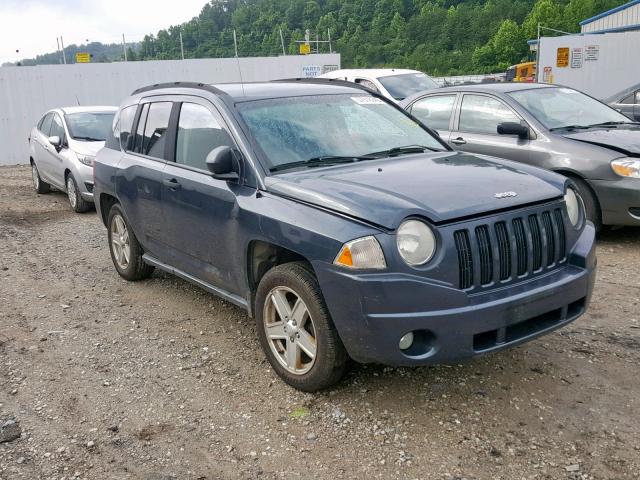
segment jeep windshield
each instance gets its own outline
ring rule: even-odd
[[[262,151],[267,170],[273,172],[296,168],[307,168],[421,153],[425,151],[444,151],[449,150],[444,144],[420,125],[389,104],[373,96],[356,94],[290,97],[246,102],[238,105],[241,117],[247,125],[257,144]]]

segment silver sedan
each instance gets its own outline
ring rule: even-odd
[[[87,212],[93,206],[93,162],[96,154],[104,146],[105,140],[112,130],[112,122],[117,109],[113,107],[66,107],[51,110],[44,114],[30,133],[29,140],[30,161],[32,168],[33,186],[37,193],[48,193],[52,187],[67,192],[71,208],[78,213]]]

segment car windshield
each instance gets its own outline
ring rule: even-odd
[[[559,88],[548,88],[530,89],[512,92],[508,94],[527,110],[541,123],[548,129],[559,129],[586,128],[594,126],[630,122],[628,118],[606,105],[584,94],[572,89],[563,87]]]
[[[115,112],[83,112],[79,113],[74,113],[65,115],[70,136],[75,140],[86,141],[105,141],[112,128],[112,124]]]
[[[393,98],[399,101],[404,99],[416,93],[426,90],[438,88],[438,84],[433,79],[422,73],[411,73],[409,74],[402,74],[389,76],[379,77],[378,80],[385,88]]]
[[[430,133],[400,111],[379,98],[358,93],[351,95],[327,95],[280,98],[247,102],[239,105],[240,114],[266,157],[267,167],[271,171],[297,167],[302,163],[308,166],[341,161],[367,160],[385,156],[381,153],[400,149],[387,156],[431,150],[445,151],[446,147]],[[366,156],[370,158],[357,158]]]

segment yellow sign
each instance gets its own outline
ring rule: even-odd
[[[569,62],[570,50],[569,48],[558,48],[557,51],[557,67],[561,67],[560,68],[569,66]]]
[[[91,55],[89,53],[85,52],[79,52],[75,54],[75,57],[76,63],[89,63],[91,59]]]
[[[307,55],[311,53],[311,48],[310,44],[301,43],[299,48],[300,54],[305,55]]]

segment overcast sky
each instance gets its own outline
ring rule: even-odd
[[[0,0],[0,63],[26,58],[32,58],[39,54],[56,51],[56,37],[63,36],[65,45],[86,43],[86,40],[107,43],[121,42],[123,32],[128,40],[140,41],[146,33],[155,33],[159,30],[191,19],[199,14],[207,0],[180,0],[176,1],[140,0]]]

